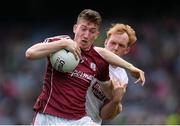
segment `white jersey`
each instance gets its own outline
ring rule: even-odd
[[[105,100],[107,99],[103,93],[103,92],[100,86],[96,80],[95,78],[91,83],[91,85],[88,89],[86,99],[86,112],[88,116],[90,116],[95,123],[100,124],[102,123],[102,120],[100,116],[99,115],[100,109],[102,105],[103,105]],[[119,67],[115,68],[113,68],[110,64],[109,69],[109,74],[111,79],[112,76],[118,79],[123,83],[121,84],[128,84],[128,77],[126,71],[122,68]]]

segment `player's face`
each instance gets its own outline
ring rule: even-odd
[[[76,41],[81,49],[85,50],[89,50],[94,41],[97,37],[99,34],[98,28],[96,24],[93,23],[86,20],[83,20],[79,21],[79,23],[74,25],[73,31],[75,34],[74,41]]]
[[[127,33],[122,33],[124,34],[112,34],[107,40],[106,38],[105,44],[105,48],[119,56],[122,56],[128,53],[130,49],[130,47],[128,47],[128,43],[129,39]]]

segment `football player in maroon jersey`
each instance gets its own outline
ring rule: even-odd
[[[95,49],[93,45],[94,40],[98,37],[99,33],[99,29],[102,21],[100,14],[96,11],[89,9],[84,9],[78,16],[77,21],[73,28],[74,38],[72,39],[65,37],[56,37],[48,40],[44,42],[38,43],[34,45],[27,49],[26,54],[26,58],[31,59],[38,59],[47,57],[48,62],[47,67],[45,74],[43,87],[42,91],[37,100],[34,107],[36,114],[33,120],[32,124],[53,125],[90,125],[94,123],[91,118],[86,115],[85,106],[85,101],[86,93],[92,79],[96,78],[104,83],[111,83],[109,76],[109,63],[125,68],[130,71],[132,75],[138,79],[137,82],[144,84],[145,79],[144,76],[144,72],[122,59],[106,49],[100,48]],[[77,67],[73,71],[69,73],[65,73],[59,72],[52,68],[49,58],[50,54],[59,50],[63,48],[74,54],[76,58],[80,58],[80,62]]]

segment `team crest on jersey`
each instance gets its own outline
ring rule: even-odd
[[[96,64],[92,62],[90,64],[90,68],[94,71],[96,71]]]

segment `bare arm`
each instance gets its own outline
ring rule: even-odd
[[[112,65],[118,66],[126,69],[129,70],[131,69],[133,65],[130,63],[126,61],[110,51],[104,48],[100,47],[95,47],[95,49],[106,61]]]
[[[69,39],[60,39],[62,40],[58,40],[50,43],[38,43],[32,46],[26,50],[26,54],[25,54],[27,59],[38,59],[43,58],[51,54],[52,53],[57,51],[63,48],[68,50],[72,52],[75,56],[76,58],[80,56],[80,50],[76,43],[73,40]],[[73,45],[72,43],[73,41]]]
[[[122,106],[121,101],[126,89],[126,85],[120,84],[122,83],[117,80],[118,79],[113,78],[111,83],[104,85],[101,84],[102,89],[104,94],[106,95],[104,96],[108,96],[110,101],[109,101],[105,104],[102,106],[100,113],[101,118],[105,120],[110,120],[116,117],[122,110]],[[111,94],[108,94],[109,93]]]
[[[145,82],[145,78],[144,73],[143,71],[137,68],[130,63],[124,60],[115,54],[111,52],[104,48],[100,47],[95,47],[95,50],[110,64],[124,68],[129,71],[131,75],[137,79],[135,83],[139,83],[143,86]]]

